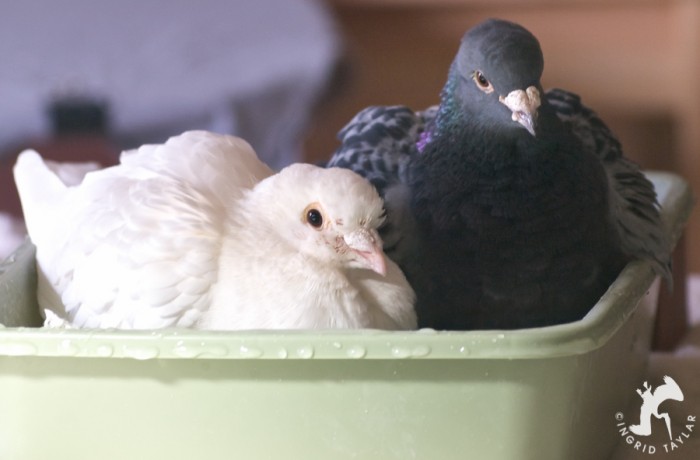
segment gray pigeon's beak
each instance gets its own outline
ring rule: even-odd
[[[499,101],[511,110],[512,114],[512,120],[521,124],[531,135],[535,136],[535,130],[538,112],[537,111],[541,104],[540,94],[537,88],[531,86],[524,90],[515,90],[511,92],[505,97],[499,95]]]
[[[382,276],[386,276],[386,263],[385,256],[382,249],[382,241],[378,234],[375,230],[369,230],[362,228],[344,236],[343,239],[351,251],[359,256],[360,265],[377,273]]]

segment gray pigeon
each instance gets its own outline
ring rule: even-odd
[[[365,108],[338,134],[342,144],[327,165],[349,168],[369,179],[385,199],[388,217],[382,232],[386,253],[399,264],[418,295],[419,326],[440,329],[507,329],[544,326],[581,319],[598,300],[628,261],[639,258],[648,261],[656,273],[670,281],[670,249],[662,231],[654,187],[633,163],[623,157],[620,143],[596,114],[581,103],[579,96],[557,89],[544,92],[540,82],[544,61],[538,40],[522,26],[503,20],[490,19],[470,29],[464,36],[440,97],[440,105],[418,113],[402,106]]]

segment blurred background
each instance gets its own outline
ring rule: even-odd
[[[123,0],[116,2],[29,0],[4,6],[0,24],[0,257],[10,252],[24,237],[10,170],[18,151],[29,145],[58,160],[117,162],[118,151],[148,142],[160,142],[187,129],[208,129],[240,135],[248,140],[266,162],[277,169],[293,161],[319,162],[328,158],[337,145],[336,133],[359,110],[371,104],[404,104],[418,110],[437,103],[447,70],[466,28],[493,15],[522,23],[540,39],[545,57],[544,87],[562,87],[582,95],[584,102],[595,109],[620,137],[627,155],[646,168],[678,172],[700,191],[700,2],[693,0],[206,0],[197,1]],[[695,211],[675,260],[677,272],[700,273],[700,219]],[[700,304],[696,277],[692,277],[690,298]],[[675,295],[683,295],[683,280]]]
[[[202,129],[239,135],[249,141],[266,163],[275,168],[304,159],[303,144],[312,114],[326,93],[341,52],[340,35],[327,5],[309,0],[120,0],[115,2],[31,0],[3,5],[0,21],[0,212],[0,256],[14,249],[23,230],[15,218],[22,216],[10,171],[19,150],[33,146],[46,157],[62,161],[98,161],[105,165],[117,162],[119,151],[146,143],[159,143],[185,130]]]

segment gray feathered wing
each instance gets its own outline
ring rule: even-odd
[[[573,131],[582,142],[585,148],[598,157],[603,164],[608,177],[610,208],[610,217],[617,231],[623,252],[632,258],[645,260],[650,262],[655,272],[670,282],[671,278],[670,263],[670,246],[661,221],[657,199],[653,184],[643,175],[638,166],[623,156],[621,144],[597,114],[582,104],[579,96],[559,89],[554,89],[547,92],[546,97],[549,103],[554,107],[559,118],[570,125]]]
[[[419,145],[424,136],[428,134],[437,112],[437,105],[421,112],[416,112],[404,106],[373,106],[360,111],[338,134],[341,145],[334,153],[326,167],[340,167],[350,169],[369,180],[376,188],[385,202],[386,220],[380,230],[386,254],[393,260],[399,264],[406,262],[406,258],[415,250],[414,223],[409,207],[410,194],[407,185],[408,164],[411,158],[419,153]]]

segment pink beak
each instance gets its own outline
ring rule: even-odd
[[[364,267],[384,276],[386,275],[386,263],[385,256],[383,252],[381,239],[375,230],[360,229],[344,236],[345,242],[353,253],[357,254],[361,263]]]

